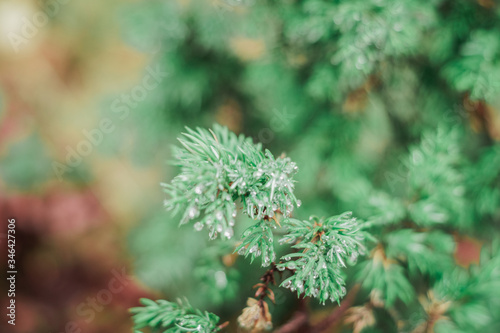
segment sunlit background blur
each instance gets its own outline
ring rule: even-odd
[[[130,228],[161,209],[163,197],[159,188],[167,147],[156,143],[162,149],[142,151],[142,156],[134,155],[133,149],[139,149],[143,134],[117,117],[112,119],[114,129],[101,139],[98,135],[88,154],[67,170],[56,171],[52,162],[65,163],[68,149],[78,149],[81,142],[87,140],[83,131],[96,129],[110,107],[110,101],[134,86],[141,80],[145,68],[152,55],[139,50],[124,40],[120,21],[127,9],[128,1],[17,1],[0,1],[0,217],[3,222],[12,217],[17,220],[16,257],[18,268],[16,300],[17,304],[17,326],[7,326],[5,319],[0,322],[0,332],[74,332],[74,326],[82,332],[129,332],[131,325],[126,309],[136,304],[139,297],[151,295],[149,291],[135,279],[124,279],[122,284],[118,283],[109,304],[93,308],[89,297],[95,299],[100,291],[109,289],[108,284],[117,274],[133,276],[127,238]],[[5,279],[2,278],[1,308],[6,307]],[[6,257],[6,248],[2,237],[2,257]],[[99,296],[108,301],[106,293]]]
[[[273,85],[284,75],[278,71],[257,90],[263,94],[277,92],[273,104],[243,94],[238,82],[242,73],[239,64],[273,56],[275,35],[258,30],[266,24],[238,28],[241,35],[232,35],[232,24],[245,10],[231,4],[230,20],[226,11],[206,17],[202,15],[211,1],[205,1],[193,15],[206,34],[196,37],[204,43],[198,54],[196,45],[184,51],[184,58],[167,52],[186,32],[178,14],[155,1],[146,5],[137,1],[114,0],[102,1],[62,0],[43,1],[2,0],[0,4],[0,217],[2,226],[9,217],[17,219],[16,258],[18,273],[16,298],[18,315],[16,327],[0,325],[0,332],[72,332],[76,328],[86,333],[130,331],[131,323],[127,309],[138,304],[139,297],[173,297],[187,295],[193,303],[209,309],[219,306],[219,313],[224,314],[224,293],[234,294],[242,306],[250,292],[234,286],[222,290],[188,288],[197,274],[193,270],[204,245],[205,236],[177,227],[177,222],[162,208],[164,197],[158,184],[171,178],[173,170],[167,163],[171,146],[184,126],[207,126],[216,121],[237,132],[244,132],[279,153],[286,149],[290,136],[296,141],[302,127],[311,119],[299,111],[308,107],[295,94],[288,92],[288,99],[279,100],[286,90],[303,88]],[[369,103],[373,113],[362,127],[357,153],[368,163],[379,161],[395,136],[389,132],[389,117],[375,103]],[[356,117],[358,111],[366,106],[366,93],[377,83],[367,80],[365,84],[347,99],[339,103],[343,117]],[[327,190],[324,182],[317,188],[311,186],[321,159],[304,159],[303,187],[298,191],[306,198]],[[282,55],[294,69],[309,61],[299,51]],[[304,155],[311,146],[327,144],[328,137],[314,137],[295,148]],[[246,84],[250,87],[259,86],[259,75],[269,70],[264,66],[247,73]],[[310,199],[310,210],[333,214],[328,202],[317,203]],[[470,262],[477,259],[478,245],[471,241],[464,245]],[[494,115],[489,130],[492,138],[498,138],[498,116]],[[416,80],[412,72],[404,71],[402,80]],[[423,123],[433,121],[434,113],[425,113]],[[410,122],[415,112],[397,115]],[[268,25],[268,17],[257,12],[256,16]],[[218,61],[222,70],[212,72],[211,66]],[[106,304],[92,304],[96,298],[106,299]],[[2,310],[7,302],[2,291],[0,303]],[[117,281],[115,292],[110,292],[110,281]],[[331,127],[350,126],[342,120]],[[156,67],[158,58],[164,60],[165,67]],[[221,43],[225,48],[228,57],[221,57]],[[180,8],[190,1],[178,0]],[[3,244],[0,257],[7,257]],[[254,111],[269,109],[266,115]],[[168,255],[181,252],[184,256]]]

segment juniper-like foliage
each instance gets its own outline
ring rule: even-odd
[[[211,131],[199,128],[195,131],[188,128],[180,140],[182,147],[175,148],[175,165],[180,166],[180,173],[168,184],[162,184],[169,198],[164,202],[167,208],[181,214],[181,225],[192,221],[196,232],[208,227],[209,238],[214,240],[220,232],[229,240],[234,236],[233,228],[239,212],[253,220],[253,224],[243,232],[240,243],[233,251],[253,260],[260,257],[263,268],[272,265],[279,272],[287,271],[292,275],[282,282],[281,286],[297,292],[297,297],[316,297],[323,305],[327,300],[338,302],[347,293],[342,270],[347,264],[354,265],[358,256],[366,254],[364,242],[366,234],[350,212],[328,218],[311,217],[308,221],[301,221],[290,217],[295,207],[301,204],[295,197],[293,176],[299,168],[288,158],[282,155],[276,159],[269,150],[263,151],[260,144],[253,144],[252,139],[236,135],[224,127],[215,125]],[[149,326],[155,329],[161,322],[164,328],[174,323],[180,330],[199,326],[200,332],[212,332],[214,319],[208,315],[187,315],[181,306],[162,300],[158,304],[149,300],[143,300],[148,307],[132,309],[137,327]],[[275,238],[279,238],[279,243],[291,245],[289,251],[276,264]],[[274,302],[274,297],[266,283],[260,292],[261,302],[257,303],[260,312],[269,310],[262,300],[267,295]],[[274,235],[278,232],[282,233],[280,237]],[[272,268],[269,274],[274,277]]]
[[[165,204],[179,214],[172,220],[157,212],[131,234],[131,251],[137,256],[136,272],[141,280],[170,297],[185,296],[202,309],[210,309],[248,331],[268,329],[270,320],[285,329],[291,321],[299,332],[324,330],[334,325],[347,332],[418,332],[455,333],[500,331],[498,253],[500,214],[500,5],[494,0],[305,0],[275,1],[261,0],[177,1],[155,0],[133,6],[124,22],[128,41],[141,49],[155,54],[154,64],[169,74],[129,118],[148,133],[149,142],[135,148],[139,157],[149,150],[154,157],[162,140],[180,132],[185,125],[207,127],[215,121],[255,139],[245,139],[217,126],[210,130],[188,130],[173,158],[181,171],[165,188],[169,196]],[[318,327],[307,316],[318,308],[335,312]],[[203,231],[195,234],[190,228],[175,229],[179,220]],[[253,142],[261,142],[277,155],[271,155]],[[283,149],[291,159],[278,155]],[[247,293],[256,284],[254,296]],[[357,220],[345,213],[351,211]]]
[[[197,332],[208,333],[217,332],[221,329],[217,324],[220,318],[211,313],[205,312],[203,313],[196,309],[192,308],[188,302],[180,300],[176,303],[160,300],[155,302],[148,299],[141,299],[141,303],[145,306],[129,309],[134,314],[133,319],[135,323],[135,328],[139,329],[148,325],[153,330],[172,333],[191,332]]]
[[[296,199],[293,193],[294,186],[292,178],[298,167],[288,158],[274,158],[270,151],[263,151],[260,144],[254,144],[251,139],[231,133],[225,128],[216,125],[213,131],[199,129],[195,131],[188,129],[183,138],[179,140],[183,147],[175,150],[175,164],[181,168],[181,173],[172,180],[171,184],[164,184],[167,193],[171,198],[165,201],[165,206],[175,212],[183,211],[182,224],[195,219],[194,228],[199,231],[207,226],[211,240],[216,238],[219,232],[228,239],[233,236],[234,221],[237,214],[236,201],[239,199],[243,205],[243,213],[253,219],[262,220],[271,220],[278,211],[286,216],[292,212],[294,205],[301,204]]]
[[[283,243],[295,244],[291,247],[300,251],[282,256],[283,262],[277,265],[278,270],[290,269],[296,271],[293,275],[282,282],[282,285],[293,291],[297,291],[298,296],[302,295],[316,297],[324,304],[326,300],[337,301],[346,294],[345,282],[343,278],[342,269],[348,264],[355,264],[359,255],[366,255],[366,249],[363,243],[366,234],[360,231],[360,226],[352,216],[351,211],[341,215],[323,219],[312,217],[307,221],[302,221],[294,219],[286,219],[285,222],[289,233],[279,240]]]

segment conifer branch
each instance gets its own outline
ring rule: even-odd
[[[328,300],[339,302],[345,294],[345,282],[340,270],[348,264],[354,265],[358,256],[366,251],[363,242],[367,233],[361,230],[359,224],[350,212],[324,219],[312,217],[307,222],[290,218],[293,209],[302,203],[295,198],[293,176],[298,169],[294,162],[283,155],[276,159],[269,151],[262,152],[261,146],[242,136],[238,136],[217,125],[211,130],[198,129],[194,131],[188,128],[180,142],[183,148],[175,148],[175,164],[181,167],[181,173],[168,184],[162,184],[170,198],[165,201],[166,208],[182,214],[181,225],[195,219],[194,228],[200,230],[207,226],[210,239],[214,239],[221,231],[227,239],[232,238],[238,204],[242,205],[242,212],[255,222],[243,233],[240,245],[234,251],[253,260],[258,257],[262,257],[262,266],[271,266],[261,278],[261,283],[256,284],[255,299],[250,298],[238,321],[241,326],[251,329],[266,329],[272,326],[271,318],[265,296],[274,302],[274,294],[269,286],[276,283],[274,273],[289,270],[292,274],[280,284],[297,292],[299,299],[309,296],[317,298],[324,304]],[[278,264],[274,263],[276,257],[273,230],[279,228],[286,232],[280,239],[281,244],[291,244],[292,253],[283,256]],[[164,303],[171,307],[163,310],[170,312],[168,325],[174,323],[180,327],[177,321],[192,326],[190,321],[178,318],[188,315],[182,307],[175,313],[172,303]],[[137,315],[135,319],[138,326],[156,325],[157,321],[149,322]],[[210,317],[211,331],[222,328],[216,324],[215,317]],[[196,311],[196,317],[189,317],[197,323],[201,323],[200,313]],[[136,307],[133,312],[140,313],[146,311]]]

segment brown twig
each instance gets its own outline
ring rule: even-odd
[[[289,321],[273,332],[276,333],[283,333],[302,332],[306,332],[310,329],[309,322],[309,315],[307,309],[307,298],[299,298],[299,309],[294,314]]]
[[[340,321],[345,313],[351,306],[354,300],[359,289],[359,285],[354,286],[341,303],[341,305],[328,316],[316,325],[312,327],[311,333],[320,333],[324,331]]]
[[[339,307],[332,312],[332,313],[317,324],[313,326],[309,326],[309,320],[307,310],[303,308],[296,312],[289,321],[273,332],[276,333],[288,333],[297,332],[320,333],[326,330],[340,321],[346,312],[351,306],[359,289],[357,284],[347,295]]]
[[[260,300],[262,300],[267,296],[271,301],[275,302],[274,294],[270,288],[269,287],[270,284],[276,284],[275,280],[274,275],[277,269],[275,263],[272,263],[271,266],[264,274],[260,279],[262,282],[255,285],[254,288],[257,288],[255,295],[256,298],[260,298]]]
[[[221,330],[222,329],[223,329],[229,325],[229,321],[227,321],[217,326],[217,328]]]
[[[281,327],[274,331],[274,333],[286,333],[297,332],[299,328],[304,326],[308,321],[308,314],[304,312],[298,311],[292,316],[292,317],[290,321],[283,325]]]

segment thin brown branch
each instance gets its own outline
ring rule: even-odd
[[[264,274],[260,279],[261,283],[256,284],[253,288],[257,288],[255,295],[256,299],[260,297],[260,300],[263,300],[266,296],[273,301],[273,304],[275,302],[274,295],[274,294],[268,285],[272,284],[276,284],[274,274],[275,273],[277,269],[275,263],[272,263],[271,266]]]
[[[308,320],[308,315],[304,312],[298,311],[292,316],[291,320],[286,323],[276,330],[275,329],[274,333],[288,333],[297,332],[300,327],[302,327],[307,324]]]
[[[227,321],[217,326],[217,328],[221,330],[228,326],[229,325],[229,321]]]
[[[307,301],[309,300],[306,298],[299,298],[299,309],[294,314],[289,321],[273,332],[274,333],[286,333],[299,332],[304,332],[308,331],[309,327],[309,319]]]
[[[314,326],[310,327],[307,310],[303,308],[296,312],[289,321],[273,332],[275,333],[289,333],[298,332],[319,333],[323,332],[334,325],[339,323],[343,317],[345,313],[352,305],[359,289],[359,285],[354,286],[341,303],[342,304],[328,316]]]
[[[338,308],[333,311],[330,315],[314,326],[312,328],[310,332],[313,333],[320,333],[324,331],[334,325],[340,322],[345,313],[351,306],[353,302],[359,289],[359,285],[355,285],[347,295]]]

